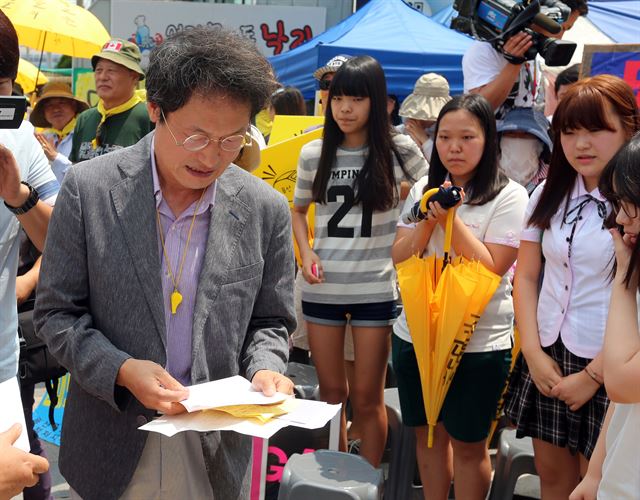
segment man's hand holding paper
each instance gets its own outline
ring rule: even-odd
[[[116,380],[116,384],[127,388],[146,408],[155,410],[168,415],[183,413],[186,408],[180,402],[188,398],[190,392],[176,380],[160,365],[151,361],[129,358],[121,366]]]
[[[252,387],[259,391],[262,391],[265,396],[272,396],[277,392],[290,395],[293,395],[293,390],[294,384],[290,379],[279,373],[268,370],[258,370],[255,374],[252,380]]]

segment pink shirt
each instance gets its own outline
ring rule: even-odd
[[[593,359],[602,349],[611,289],[609,276],[613,254],[613,244],[610,234],[603,226],[604,219],[611,211],[611,206],[602,196],[597,188],[588,194],[582,177],[578,174],[578,179],[571,193],[566,217],[563,200],[558,211],[552,218],[549,229],[543,231],[536,227],[528,226],[528,220],[539,200],[545,181],[533,192],[525,216],[525,226],[521,234],[521,241],[542,242],[542,252],[545,258],[543,283],[538,300],[537,319],[541,345],[545,347],[553,344],[560,334],[564,345],[574,354],[584,358]]]
[[[191,385],[192,345],[192,336],[193,318],[197,288],[208,236],[211,211],[215,203],[216,181],[207,188],[199,206],[189,244],[182,274],[177,288],[184,298],[175,315],[171,313],[170,296],[174,288],[167,266],[159,235],[157,240],[162,268],[162,281],[166,329],[167,361],[165,369],[183,385]],[[166,251],[173,272],[176,280],[197,201],[190,205],[177,219],[162,196],[154,153],[154,144],[152,140],[151,161],[156,208],[159,210]]]

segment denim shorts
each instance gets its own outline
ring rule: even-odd
[[[304,319],[312,323],[330,326],[343,326],[349,323],[355,327],[381,327],[393,325],[397,317],[397,304],[395,300],[392,301],[371,303],[355,304],[327,304],[302,301],[302,310]]]

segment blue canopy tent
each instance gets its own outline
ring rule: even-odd
[[[610,38],[619,43],[640,43],[640,1],[636,0],[591,0],[588,3],[589,9],[588,19],[599,29]]]
[[[454,10],[452,5],[447,7],[446,7],[435,14],[431,16],[431,19],[447,27],[451,26],[451,20],[459,14]]]
[[[412,92],[416,80],[424,73],[435,72],[445,77],[449,82],[452,94],[462,93],[463,84],[461,61],[464,53],[473,40],[441,25],[399,0],[371,0],[368,4],[340,23],[297,48],[283,54],[271,57],[270,61],[280,82],[300,89],[306,98],[312,98],[317,87],[312,72],[337,54],[370,55],[376,58],[383,66],[387,79],[388,91],[402,99]]]

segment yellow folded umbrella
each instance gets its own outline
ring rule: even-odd
[[[103,45],[110,39],[109,34],[97,17],[87,10],[71,3],[67,0],[0,0],[0,9],[6,14],[13,24],[17,32],[20,44],[34,49],[83,58],[89,58],[98,53]]]
[[[451,261],[449,257],[455,209],[449,209],[445,233],[444,258],[438,258],[432,255],[424,259],[414,256],[397,265],[398,279],[409,330],[412,338],[418,364],[429,430],[428,446],[432,447],[434,430],[447,393],[463,354],[479,319],[502,279],[479,262],[458,258]],[[426,200],[438,190],[429,190],[423,197],[422,206],[426,208]]]
[[[34,91],[37,85],[40,85],[46,84],[49,80],[43,73],[39,72],[37,67],[28,61],[21,58],[19,58],[18,73],[15,81],[20,85],[25,93],[29,93]],[[37,79],[37,84],[36,86],[36,77]]]

